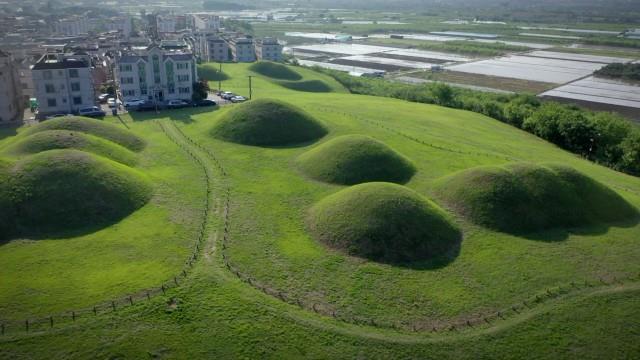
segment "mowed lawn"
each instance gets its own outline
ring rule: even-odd
[[[193,116],[193,122],[181,126],[186,133],[217,153],[230,173],[232,194],[230,258],[239,269],[264,284],[291,294],[308,302],[316,302],[349,316],[361,316],[389,323],[399,321],[412,323],[449,320],[502,309],[544,292],[548,288],[580,281],[637,275],[640,267],[635,260],[640,254],[640,226],[633,222],[609,226],[554,230],[522,237],[491,231],[475,226],[453,213],[465,232],[459,255],[451,263],[443,264],[426,262],[413,268],[386,265],[350,257],[328,249],[313,239],[305,229],[304,220],[309,208],[322,198],[343,188],[309,179],[295,164],[296,158],[311,148],[339,135],[364,134],[381,141],[413,161],[419,169],[407,186],[434,200],[432,187],[435,180],[451,173],[476,166],[505,164],[511,162],[556,162],[572,166],[612,188],[635,206],[640,206],[640,180],[585,161],[529,134],[490,118],[473,113],[391,99],[335,93],[316,93],[294,92],[284,89],[273,79],[249,72],[246,65],[224,65],[224,71],[229,79],[222,82],[222,89],[248,96],[248,75],[253,75],[253,98],[271,97],[290,102],[306,110],[329,127],[330,133],[316,143],[297,147],[267,148],[229,143],[212,138],[209,131],[228,109]],[[306,77],[320,79],[335,87],[331,80],[302,68],[294,68]]]
[[[195,166],[186,155],[165,136],[157,125],[151,122],[131,124],[132,131],[147,140],[147,146],[142,152],[137,154],[138,162],[136,169],[148,175],[154,188],[153,198],[146,205],[112,226],[78,236],[46,239],[14,239],[0,244],[0,319],[20,320],[30,317],[39,317],[87,307],[147,288],[155,287],[181,270],[181,266],[190,253],[202,208],[202,197],[204,193],[202,170]],[[15,140],[12,136],[0,141],[0,147]],[[116,118],[105,118],[109,122],[125,128]]]
[[[296,166],[297,156],[339,135],[361,134],[376,138],[411,160],[418,170],[406,186],[435,201],[433,184],[444,176],[476,166],[519,162],[557,162],[570,165],[609,186],[634,205],[640,208],[640,180],[588,162],[532,136],[489,118],[468,112],[383,98],[349,95],[332,79],[307,69],[296,68],[304,81],[319,80],[334,92],[307,92],[287,90],[280,82],[249,71],[247,64],[226,65],[222,88],[248,96],[248,75],[252,76],[253,98],[275,98],[293,103],[325,123],[330,133],[314,143],[280,148],[247,146],[220,141],[210,136],[211,129],[233,106],[126,115],[121,118],[148,143],[137,168],[148,173],[158,187],[153,201],[115,226],[75,239],[14,241],[0,245],[0,265],[23,247],[52,246],[78,260],[50,263],[59,257],[41,250],[44,261],[23,250],[23,261],[32,267],[20,269],[14,261],[9,278],[2,274],[0,285],[18,294],[26,303],[13,302],[3,313],[22,315],[39,307],[28,292],[40,277],[61,297],[50,299],[49,310],[91,303],[163,280],[185,260],[193,237],[205,187],[201,171],[161,133],[153,119],[175,124],[188,136],[210,150],[223,164],[231,191],[230,236],[226,252],[233,265],[256,281],[307,302],[319,303],[346,315],[397,323],[443,322],[511,306],[553,287],[580,281],[638,276],[640,226],[633,222],[607,226],[551,231],[520,237],[490,231],[472,224],[448,209],[465,234],[458,254],[450,262],[424,262],[412,267],[387,265],[346,256],[315,241],[306,230],[303,222],[309,208],[325,197],[346,187],[313,181]],[[212,224],[209,244],[192,272],[179,287],[162,296],[108,314],[81,318],[75,324],[44,331],[0,337],[0,358],[314,358],[549,358],[631,358],[639,354],[637,282],[575,291],[490,324],[461,331],[413,332],[345,323],[278,300],[237,279],[222,265],[220,232]],[[79,279],[77,288],[63,287],[63,278],[51,272],[54,266]],[[119,270],[118,265],[144,267],[145,262],[163,274]],[[114,273],[103,282],[87,282],[97,270]],[[123,234],[140,234],[141,239],[133,244],[117,237]],[[159,239],[144,237],[144,231],[175,234]],[[19,269],[32,277],[20,280]],[[21,282],[5,286],[4,278]],[[161,216],[144,211],[164,211]]]

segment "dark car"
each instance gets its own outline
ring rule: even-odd
[[[78,115],[82,116],[91,117],[103,117],[107,114],[106,113],[96,106],[92,106],[90,107],[80,108],[78,111]]]
[[[196,107],[203,107],[212,106],[216,106],[217,104],[215,101],[207,99],[202,99],[204,100],[197,101],[193,103],[193,106]]]
[[[170,100],[166,103],[166,107],[170,109],[177,109],[186,107],[190,105],[190,103],[184,100],[176,99],[172,100]]]
[[[149,101],[145,101],[145,102],[135,107],[133,110],[138,111],[152,111],[156,110],[156,104],[153,102]]]

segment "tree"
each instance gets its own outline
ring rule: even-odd
[[[205,99],[208,97],[208,93],[210,89],[207,81],[205,80],[201,80],[193,83],[193,91],[192,100],[197,102],[198,101]]]

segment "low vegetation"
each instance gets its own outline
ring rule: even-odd
[[[520,52],[529,50],[529,48],[522,46],[511,45],[500,42],[491,43],[489,42],[477,42],[460,40],[462,41],[432,42],[425,42],[417,46],[418,49],[457,53],[467,55],[479,57],[488,57],[504,55],[510,52]]]
[[[44,130],[46,131],[37,132],[22,138],[18,141],[13,143],[2,151],[9,155],[19,157],[26,156],[49,150],[60,149],[75,149],[93,153],[128,165],[133,165],[136,161],[136,157],[134,153],[126,148],[110,141],[85,133],[67,130]]]
[[[609,78],[627,80],[636,81],[640,81],[640,63],[613,63],[607,65],[600,69],[595,71],[596,75]]]
[[[13,228],[8,234],[38,236],[66,235],[102,227],[121,219],[144,205],[151,198],[152,188],[148,179],[142,173],[119,163],[81,151],[66,150],[51,150],[39,153],[19,161],[11,168],[10,175],[3,194],[10,194],[11,198],[0,200],[0,202],[9,204],[15,214]]]
[[[397,98],[415,102],[434,104],[477,112],[530,132],[567,150],[571,151],[591,160],[632,175],[640,175],[640,129],[621,117],[612,113],[593,112],[571,105],[566,105],[555,102],[542,102],[532,95],[517,95],[495,94],[451,87],[441,83],[413,85],[389,82],[384,80],[353,77],[345,73],[323,69],[316,69],[332,76],[353,93]]]
[[[306,112],[286,102],[270,99],[258,99],[240,105],[228,111],[225,115],[214,127],[211,132],[214,137],[227,141],[248,145],[263,146],[283,146],[294,145],[316,140],[327,134],[327,129],[318,121]]]
[[[26,131],[25,134],[32,134],[43,131],[52,130],[70,130],[89,134],[109,140],[127,148],[133,151],[141,151],[145,146],[145,141],[139,137],[127,131],[112,124],[106,123],[102,121],[84,117],[75,116],[71,117],[65,117],[48,120]]]
[[[366,182],[377,181],[403,183],[409,180],[417,170],[410,160],[387,146],[383,143],[368,136],[358,135],[346,135],[332,139],[301,155],[298,159],[298,164],[304,173],[318,180],[333,183],[351,185]]]
[[[307,221],[309,230],[319,240],[331,247],[345,252],[350,255],[382,262],[407,263],[434,258],[445,254],[461,242],[461,232],[449,219],[441,209],[412,190],[396,184],[375,182],[357,185],[338,192],[322,200],[311,209]]]
[[[633,219],[637,217],[637,210],[616,193],[600,183],[569,167],[556,165],[511,164],[503,167],[494,166],[474,168],[451,175],[439,181],[437,193],[452,208],[457,210],[475,223],[500,231],[518,234],[541,231],[553,228],[582,227],[597,223],[605,223]]]
[[[259,61],[249,66],[249,69],[254,72],[267,77],[280,80],[289,80],[296,81],[302,79],[301,75],[287,66],[278,63],[267,61]]]

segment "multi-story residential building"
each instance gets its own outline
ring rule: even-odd
[[[38,102],[39,115],[66,113],[75,113],[81,108],[96,105],[92,66],[90,57],[85,54],[57,54],[45,54],[32,68],[35,96]]]
[[[92,27],[90,23],[86,17],[77,16],[58,20],[54,25],[54,32],[59,35],[76,36],[82,34],[86,34],[90,31]]]
[[[156,28],[158,33],[164,33],[175,32],[177,23],[176,22],[176,18],[173,16],[164,16],[158,15],[155,17],[156,23]]]
[[[164,50],[154,45],[138,53],[131,52],[120,56],[116,58],[116,80],[118,84],[120,93],[124,101],[139,99],[162,102],[175,99],[192,100],[193,84],[197,79],[197,70],[195,56],[189,52]]]
[[[252,62],[256,60],[253,39],[249,38],[238,38],[229,40],[229,46],[231,50],[232,56],[234,61],[239,62]]]
[[[18,69],[13,57],[9,54],[0,50],[0,124],[14,123],[22,119],[22,113],[25,103],[22,94],[22,90],[20,86],[20,79]]]
[[[255,50],[256,52],[256,56],[258,60],[264,60],[273,61],[277,62],[282,61],[282,54],[283,46],[279,43],[277,39],[273,38],[264,38],[264,39],[256,41],[256,46]]]
[[[207,61],[224,62],[230,61],[229,46],[227,42],[223,39],[216,36],[207,38]]]
[[[118,31],[122,32],[122,35],[126,38],[130,37],[133,30],[132,22],[132,18],[129,16],[125,16],[123,17],[116,17],[108,19],[104,24],[104,28],[108,31]]]
[[[195,31],[216,32],[220,30],[220,17],[216,15],[208,14],[189,14],[187,17],[187,27]]]

